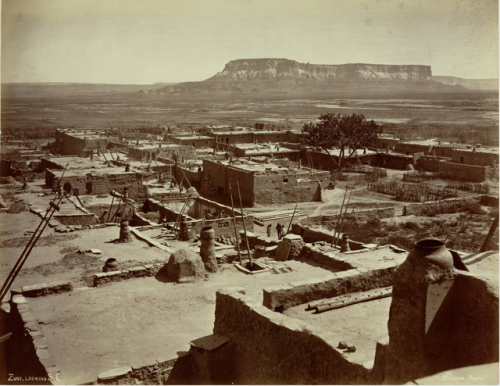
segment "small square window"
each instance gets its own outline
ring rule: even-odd
[[[289,182],[288,181],[288,178],[284,178],[283,181],[285,183]]]

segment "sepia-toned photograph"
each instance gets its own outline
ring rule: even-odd
[[[1,0],[0,311],[0,385],[282,385],[499,385],[499,3],[495,0]]]

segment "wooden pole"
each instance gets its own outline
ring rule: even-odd
[[[106,222],[109,222],[110,214],[111,216],[112,206],[114,202],[114,195],[112,195],[112,200],[108,214]]]
[[[288,234],[289,231],[293,220],[294,216],[296,212],[297,206],[299,204],[296,204],[293,214],[288,227],[286,232],[285,235]]]
[[[336,226],[335,226],[334,230],[334,234],[333,239],[331,245],[334,246],[334,242],[336,238],[337,230],[338,225],[339,227],[340,219],[341,217],[344,204],[348,189],[348,186],[346,186],[346,192],[345,190],[343,201],[340,210],[339,215]]]
[[[340,237],[340,233],[342,229],[343,223],[345,218],[345,214],[347,213],[348,208],[352,194],[353,189],[351,189],[346,207],[344,211],[344,216],[340,216],[342,217],[341,220],[339,227],[339,231],[335,240],[335,246],[337,246],[338,241]]]
[[[487,236],[480,250],[480,252],[485,252],[487,249],[489,243],[498,226],[499,222],[499,215],[498,212],[491,226]]]
[[[237,180],[237,184],[239,197],[242,220],[245,236],[247,247],[249,259],[249,261],[250,267],[249,265],[250,271],[253,266],[253,264],[250,250],[248,238],[246,228],[245,222],[243,209],[242,204],[241,196],[239,184],[239,180]]]
[[[236,218],[234,210],[234,204],[232,194],[232,190],[230,182],[229,185],[230,195],[232,207],[233,222],[234,224],[234,229],[236,240],[238,255],[239,261],[241,266],[243,267],[243,265],[240,248],[239,241],[239,239],[236,224]]]

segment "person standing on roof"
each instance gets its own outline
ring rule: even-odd
[[[277,232],[278,240],[280,240],[282,236],[282,226],[279,222],[276,227]]]
[[[269,238],[271,237],[272,227],[270,223],[267,227],[267,237]]]

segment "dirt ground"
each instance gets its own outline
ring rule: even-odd
[[[47,227],[31,253],[20,274],[14,283],[13,288],[57,280],[68,280],[74,283],[83,285],[88,284],[83,281],[82,276],[90,276],[94,273],[102,272],[102,268],[107,258],[115,258],[122,264],[128,267],[140,265],[141,263],[166,262],[168,255],[163,251],[134,238],[132,242],[124,244],[111,242],[119,237],[119,229],[117,226],[88,230],[82,230],[64,234],[54,233],[53,228]],[[0,280],[4,280],[21,254],[30,237],[23,237],[26,230],[34,231],[41,221],[39,217],[29,212],[22,212],[18,214],[0,213],[1,232],[0,237]],[[98,249],[103,252],[97,255],[91,253],[81,254],[75,253],[79,249],[83,251],[91,249]]]
[[[284,274],[273,274],[269,272],[253,275],[245,275],[231,265],[224,265],[224,270],[210,276],[209,280],[186,284],[164,283],[152,278],[131,279],[106,286],[28,300],[32,312],[42,325],[43,332],[46,337],[49,350],[61,372],[63,381],[69,385],[94,380],[100,372],[119,367],[130,365],[138,361],[154,360],[162,357],[166,359],[175,358],[178,351],[188,351],[189,341],[212,333],[215,308],[215,293],[220,288],[235,286],[245,287],[249,296],[262,303],[262,288],[309,278],[320,278],[332,273],[327,270],[296,261],[284,263],[294,271]]]
[[[311,311],[306,311],[307,305],[304,304],[290,308],[284,311],[284,314],[290,317],[302,320],[306,322],[320,327],[327,331],[331,330],[332,326],[335,326],[335,332],[341,340],[346,342],[350,346],[354,345],[356,348],[356,356],[363,355],[360,359],[362,362],[374,360],[375,356],[376,342],[380,339],[388,335],[387,323],[389,318],[389,311],[392,297],[374,300],[316,314]]]

